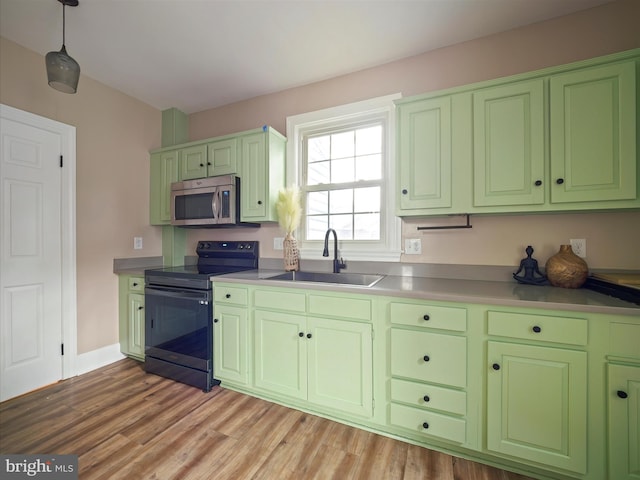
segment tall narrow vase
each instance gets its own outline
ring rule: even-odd
[[[545,266],[546,275],[551,285],[566,288],[579,288],[584,284],[588,275],[588,267],[585,261],[574,253],[570,245],[561,245],[559,252],[548,259]]]
[[[299,252],[297,243],[297,239],[290,233],[287,233],[283,242],[284,258],[284,267],[285,271],[299,271]]]

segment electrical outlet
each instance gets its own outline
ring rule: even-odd
[[[570,243],[572,248],[572,251],[578,256],[584,258],[586,257],[586,239],[570,239]]]
[[[405,239],[405,254],[410,255],[417,255],[421,254],[421,239]]]
[[[141,237],[134,237],[134,249],[139,250],[143,249],[143,238]]]
[[[283,244],[284,238],[282,237],[275,237],[273,241],[273,246],[274,250],[283,250]]]

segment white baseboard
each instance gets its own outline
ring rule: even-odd
[[[119,343],[110,345],[91,351],[77,355],[76,364],[76,374],[79,375],[83,374],[125,358],[125,356],[120,351],[120,347]]]

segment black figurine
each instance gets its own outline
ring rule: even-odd
[[[513,275],[513,277],[518,283],[534,285],[549,285],[548,281],[545,275],[541,273],[538,267],[538,262],[532,256],[534,249],[529,245],[526,249],[527,257],[521,260],[519,268]],[[524,275],[518,275],[523,271],[524,269]]]

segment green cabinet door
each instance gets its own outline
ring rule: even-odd
[[[587,354],[581,351],[488,341],[487,401],[487,449],[518,459],[524,459],[544,467],[555,467],[582,474],[586,473],[587,461]]]
[[[127,275],[120,275],[118,280],[119,284],[119,337],[120,349],[123,354],[139,360],[144,360],[144,348],[145,318],[144,277],[140,277]]]
[[[301,399],[307,399],[307,349],[308,342],[305,316],[284,313],[259,310],[254,310],[255,343],[254,347],[255,363],[255,374],[254,383],[257,388],[278,394]]]
[[[545,150],[544,123],[544,84],[542,78],[529,81],[516,83],[478,90],[473,93],[473,154],[474,206],[515,205],[544,204]]]
[[[607,395],[609,412],[609,478],[619,480],[640,480],[640,366],[620,365],[609,365],[608,367],[608,391]]]
[[[224,382],[228,381],[238,384],[246,385],[248,381],[248,355],[247,320],[247,308],[216,304],[214,318],[214,377]]]
[[[206,177],[208,168],[207,153],[207,145],[194,145],[194,146],[182,148],[180,151],[180,181],[191,179]]]
[[[373,416],[373,381],[372,328],[370,324],[320,318],[308,317],[307,330],[311,336],[308,340],[308,400],[343,412],[368,417]]]
[[[636,199],[637,158],[636,145],[636,70],[635,61],[588,68],[551,76],[550,87],[551,203]]]
[[[414,209],[447,208],[452,206],[452,153],[451,98],[446,96],[432,99],[428,99],[400,105],[397,119],[398,151],[398,176],[397,203],[400,212]]]
[[[208,168],[207,173],[208,176],[233,174],[237,173],[237,157],[238,141],[235,137],[229,139],[216,141],[208,144],[207,149]]]
[[[169,225],[171,220],[170,187],[172,183],[178,181],[179,171],[179,151],[177,150],[153,153],[150,158],[150,221],[151,225]]]
[[[128,351],[131,356],[144,357],[144,334],[145,316],[144,311],[145,299],[144,294],[136,293],[130,293],[128,296],[128,309],[129,313],[128,332]]]
[[[241,149],[242,153],[241,162],[242,175],[241,180],[241,216],[243,220],[250,221],[255,221],[266,217],[267,213],[267,182],[268,178],[266,148],[266,136],[262,133],[248,135],[241,137]]]

